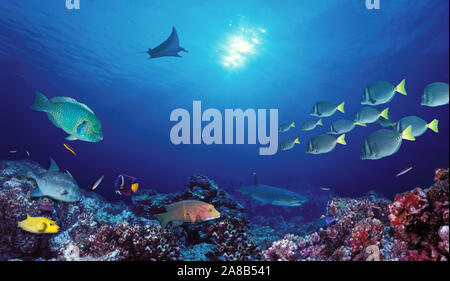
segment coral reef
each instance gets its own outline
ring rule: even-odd
[[[303,236],[288,234],[282,239],[274,242],[262,254],[264,260],[362,260],[438,260],[443,261],[448,260],[449,249],[448,214],[448,169],[437,169],[435,175],[435,184],[429,188],[424,190],[417,188],[411,191],[397,195],[392,203],[373,194],[358,199],[334,198],[328,206],[327,216],[335,217],[335,222],[309,235]]]
[[[232,261],[263,260],[291,261],[296,260],[324,260],[337,261],[360,260],[374,261],[387,260],[419,260],[446,261],[449,257],[449,169],[436,169],[433,186],[426,189],[418,188],[399,194],[391,201],[373,192],[356,199],[335,197],[328,202],[325,216],[332,220],[305,221],[303,217],[293,215],[285,217],[280,215],[247,217],[247,210],[212,180],[202,174],[189,177],[183,190],[177,193],[161,194],[151,190],[142,190],[133,197],[131,206],[119,202],[112,204],[93,192],[82,191],[82,200],[75,203],[58,202],[45,197],[30,198],[35,186],[35,181],[19,175],[23,165],[39,172],[44,170],[37,164],[30,161],[2,161],[0,167],[0,260],[63,260],[67,261],[100,260],[111,261],[134,260],[222,260]],[[165,211],[164,205],[188,199],[200,200],[214,205],[221,214],[219,219],[196,224],[188,224],[177,227],[162,228],[154,215]],[[26,232],[16,226],[18,222],[26,218],[26,214],[53,219],[60,227],[59,233],[38,235]]]
[[[449,216],[448,169],[438,169],[435,173],[435,184],[429,188],[424,190],[417,188],[411,191],[399,194],[395,198],[393,203],[389,205],[390,214],[389,218],[395,230],[395,237],[407,243],[408,250],[402,260],[448,260],[449,254],[449,239],[448,230]]]

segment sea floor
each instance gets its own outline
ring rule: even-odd
[[[45,197],[31,198],[31,193],[35,187],[34,181],[19,175],[20,167],[25,163],[37,171],[45,171],[36,162],[28,161],[0,161],[0,260],[43,260],[60,261],[99,260],[104,261],[131,260],[300,260],[348,261],[355,260],[426,260],[441,261],[449,259],[449,190],[448,169],[436,169],[434,176],[430,168],[430,187],[417,188],[398,195],[391,201],[372,192],[361,198],[344,198],[334,197],[329,203],[325,216],[332,219],[329,223],[305,222],[302,217],[294,217],[284,220],[282,216],[248,216],[248,210],[205,175],[194,175],[188,178],[185,188],[176,193],[160,194],[152,190],[140,190],[132,199],[132,204],[110,203],[95,192],[82,190],[82,199],[76,203],[57,202]],[[188,199],[196,199],[212,204],[222,214],[218,220],[164,229],[153,215],[164,212],[164,205]],[[33,217],[46,217],[55,221],[61,227],[57,234],[35,234],[26,232],[17,227],[17,222],[24,220],[28,214]]]

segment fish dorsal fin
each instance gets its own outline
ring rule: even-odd
[[[182,204],[181,202],[177,202],[169,205],[164,206],[167,212],[170,212],[180,207]]]
[[[254,177],[254,185],[259,185],[260,184],[259,179],[256,173],[256,172],[253,173]]]
[[[49,171],[59,171],[59,167],[58,166],[52,157],[51,159],[50,157],[50,166],[48,170]]]
[[[94,114],[93,110],[89,108],[86,104],[80,103],[78,103],[78,104],[93,114]]]
[[[60,103],[71,103],[76,104],[84,108],[89,111],[89,112],[94,113],[92,109],[91,109],[86,105],[75,100],[75,99],[68,97],[56,97],[51,99],[52,102],[55,103],[59,102]]]
[[[31,218],[30,217],[28,213],[27,214],[27,219]]]
[[[50,100],[54,103],[63,103],[65,102],[78,104],[78,103],[75,99],[68,97],[55,97]]]

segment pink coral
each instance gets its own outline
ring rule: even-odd
[[[389,205],[390,214],[389,218],[394,228],[396,238],[407,243],[408,247],[407,254],[401,259],[406,260],[448,260],[448,230],[449,208],[448,169],[437,169],[435,176],[435,184],[431,187],[425,190],[418,188],[411,191],[396,195],[393,203]]]

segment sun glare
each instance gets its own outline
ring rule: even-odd
[[[253,57],[258,53],[259,45],[261,45],[261,35],[267,31],[261,28],[251,28],[246,26],[242,26],[236,30],[232,36],[228,37],[228,41],[224,45],[224,55],[221,62],[224,67],[229,68],[235,68],[240,67],[244,65]],[[229,26],[232,27],[231,23]]]

